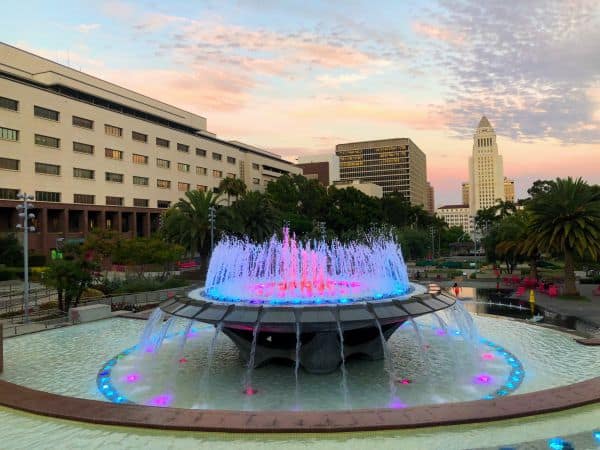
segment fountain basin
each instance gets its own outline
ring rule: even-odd
[[[456,299],[438,291],[426,292],[426,287],[412,283],[411,294],[348,304],[333,303],[298,305],[291,302],[287,305],[274,305],[269,303],[229,302],[216,301],[204,293],[204,289],[196,289],[186,296],[174,297],[161,304],[160,308],[168,315],[219,326],[238,348],[243,359],[254,367],[259,367],[273,360],[287,360],[295,362],[297,357],[301,366],[309,373],[328,373],[336,370],[342,362],[342,345],[344,358],[359,357],[373,360],[384,358],[381,339],[387,339],[406,321],[419,316],[443,310],[455,305]],[[296,345],[298,337],[301,343],[301,350],[297,353]],[[256,351],[251,359],[253,347]]]

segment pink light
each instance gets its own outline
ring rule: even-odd
[[[488,353],[484,353],[481,355],[482,359],[487,360],[491,360],[495,359],[495,357],[492,353],[486,352]]]
[[[473,380],[475,384],[488,384],[492,381],[492,377],[490,375],[486,374],[480,374],[476,376],[475,376]]]
[[[188,361],[185,357],[181,357],[183,358],[179,359],[179,363],[184,364],[182,363],[187,363]]]
[[[152,353],[154,352],[154,348],[155,347],[149,346],[145,348],[145,352],[148,353]]]
[[[125,381],[129,383],[133,383],[137,382],[141,378],[140,374],[136,373],[132,373],[125,376]]]
[[[442,336],[446,334],[446,332],[442,329],[438,329],[437,328],[436,333],[438,336]]]
[[[155,397],[150,400],[149,405],[154,406],[162,407],[166,407],[170,405],[173,399],[173,396],[168,394],[162,394]]]
[[[246,387],[243,392],[245,395],[250,396],[256,395],[258,392],[259,391],[251,387]]]
[[[389,408],[396,409],[402,409],[407,407],[408,405],[397,398],[393,398],[389,404]]]
[[[406,378],[402,379],[398,381],[400,384],[407,385],[412,383],[413,382],[409,379]]]

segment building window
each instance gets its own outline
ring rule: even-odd
[[[108,158],[116,160],[122,160],[123,158],[123,151],[113,149],[105,148],[105,157]]]
[[[50,202],[60,202],[61,200],[61,193],[59,192],[36,191],[35,191],[35,200],[37,201]]]
[[[106,205],[113,206],[123,206],[123,197],[120,197],[106,196]]]
[[[74,194],[74,203],[87,204],[94,204],[95,202],[95,197],[94,195],[82,194]]]
[[[157,157],[156,163],[157,167],[162,168],[169,169],[170,167],[170,162],[171,161],[158,158]]]
[[[148,199],[144,199],[134,198],[133,201],[133,206],[136,207],[148,207],[149,205],[149,201]]]
[[[0,157],[0,169],[2,169],[18,171],[20,166],[20,161],[15,159],[5,158]]]
[[[181,152],[189,153],[189,145],[181,144],[182,143],[177,143],[177,150]]]
[[[259,185],[260,183],[260,179],[258,178],[252,178],[252,183],[256,185]]]
[[[40,163],[36,162],[35,165],[35,172],[41,174],[58,175],[56,176],[60,175],[60,166],[58,165],[49,164],[45,163]]]
[[[76,152],[88,154],[93,154],[94,152],[94,147],[93,145],[76,142],[73,142],[73,151]]]
[[[18,111],[18,101],[4,97],[0,97],[0,108],[6,109],[14,111]]]
[[[169,208],[171,204],[171,202],[170,201],[162,200],[157,200],[157,207],[160,208]]]
[[[105,125],[105,134],[116,137],[122,137],[123,128],[122,130],[122,128],[106,124]]]
[[[37,117],[45,118],[46,119],[55,121],[59,121],[59,113],[60,112],[35,105],[34,106],[34,115]]]
[[[236,158],[229,156],[227,156],[227,163],[231,164],[235,164],[236,162]]]
[[[159,138],[157,136],[156,141],[156,145],[162,147],[166,147],[167,149],[170,145],[170,141],[165,139]]]
[[[196,190],[203,192],[206,192],[208,188],[208,186],[204,185],[196,185]]]
[[[137,185],[148,186],[149,184],[149,179],[148,177],[134,176],[133,177],[133,184]]]
[[[56,148],[60,148],[60,139],[53,137],[46,136],[37,134],[35,134],[35,144],[38,145]]]
[[[94,170],[78,168],[73,168],[73,176],[78,178],[93,179],[94,179],[95,175],[95,171]]]
[[[231,178],[235,179],[236,178],[236,174],[232,173],[227,173],[227,178]]]
[[[111,182],[119,183],[123,183],[124,178],[123,174],[109,172],[105,172],[105,180]]]
[[[18,189],[0,188],[0,199],[12,200],[16,200],[18,195],[19,191]]]
[[[257,170],[259,170],[259,164],[255,163],[252,163],[252,169]]]
[[[196,148],[196,154],[197,156],[206,157],[207,152],[204,149]]]
[[[148,136],[145,134],[134,131],[132,131],[132,140],[136,140],[135,141],[147,143]]]
[[[72,116],[72,125],[75,126],[88,129],[93,129],[94,121],[92,120],[79,117],[75,116]]]
[[[171,185],[171,181],[169,180],[165,180],[157,179],[157,187],[159,188],[166,189],[170,189]]]
[[[220,161],[222,160],[222,155],[218,153],[213,152],[212,155],[213,160]]]
[[[132,162],[136,164],[148,164],[148,156],[136,154],[133,154],[132,157]]]
[[[207,168],[198,166],[196,166],[196,174],[199,175],[207,175]]]
[[[178,182],[178,190],[181,191],[189,191],[190,189],[190,183]]]
[[[223,176],[223,172],[220,170],[213,170],[213,177],[218,178],[222,178]]]
[[[178,171],[185,172],[189,172],[190,170],[190,165],[188,164],[182,163],[178,163],[177,168],[178,166]]]

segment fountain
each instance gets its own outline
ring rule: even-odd
[[[343,244],[335,240],[329,245],[323,241],[299,241],[284,228],[282,240],[274,236],[265,244],[254,244],[248,241],[230,237],[225,238],[215,247],[210,263],[204,288],[194,290],[184,297],[175,297],[161,304],[159,309],[166,315],[214,325],[236,344],[250,371],[273,360],[287,359],[311,373],[326,373],[334,371],[350,357],[358,356],[371,359],[379,359],[385,356],[384,342],[406,321],[421,315],[434,313],[455,305],[455,299],[437,291],[427,292],[423,286],[410,283],[398,243],[388,236],[368,236],[365,243]],[[466,318],[460,318],[466,333],[473,333]],[[156,339],[164,338],[164,333]]]

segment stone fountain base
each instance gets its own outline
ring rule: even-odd
[[[300,334],[300,364],[307,371],[313,373],[327,373],[336,370],[342,361],[340,330],[343,335],[343,358],[356,357],[379,359],[383,357],[381,333],[386,341],[400,325],[409,319],[442,310],[455,305],[456,299],[436,290],[427,291],[423,286],[413,284],[413,295],[342,304],[298,305],[278,305],[220,302],[204,296],[201,289],[193,291],[186,296],[174,297],[162,303],[159,307],[167,314],[223,327],[223,332],[236,344],[242,357],[249,363],[256,332],[253,367],[257,367],[277,359],[296,361],[296,335]]]

